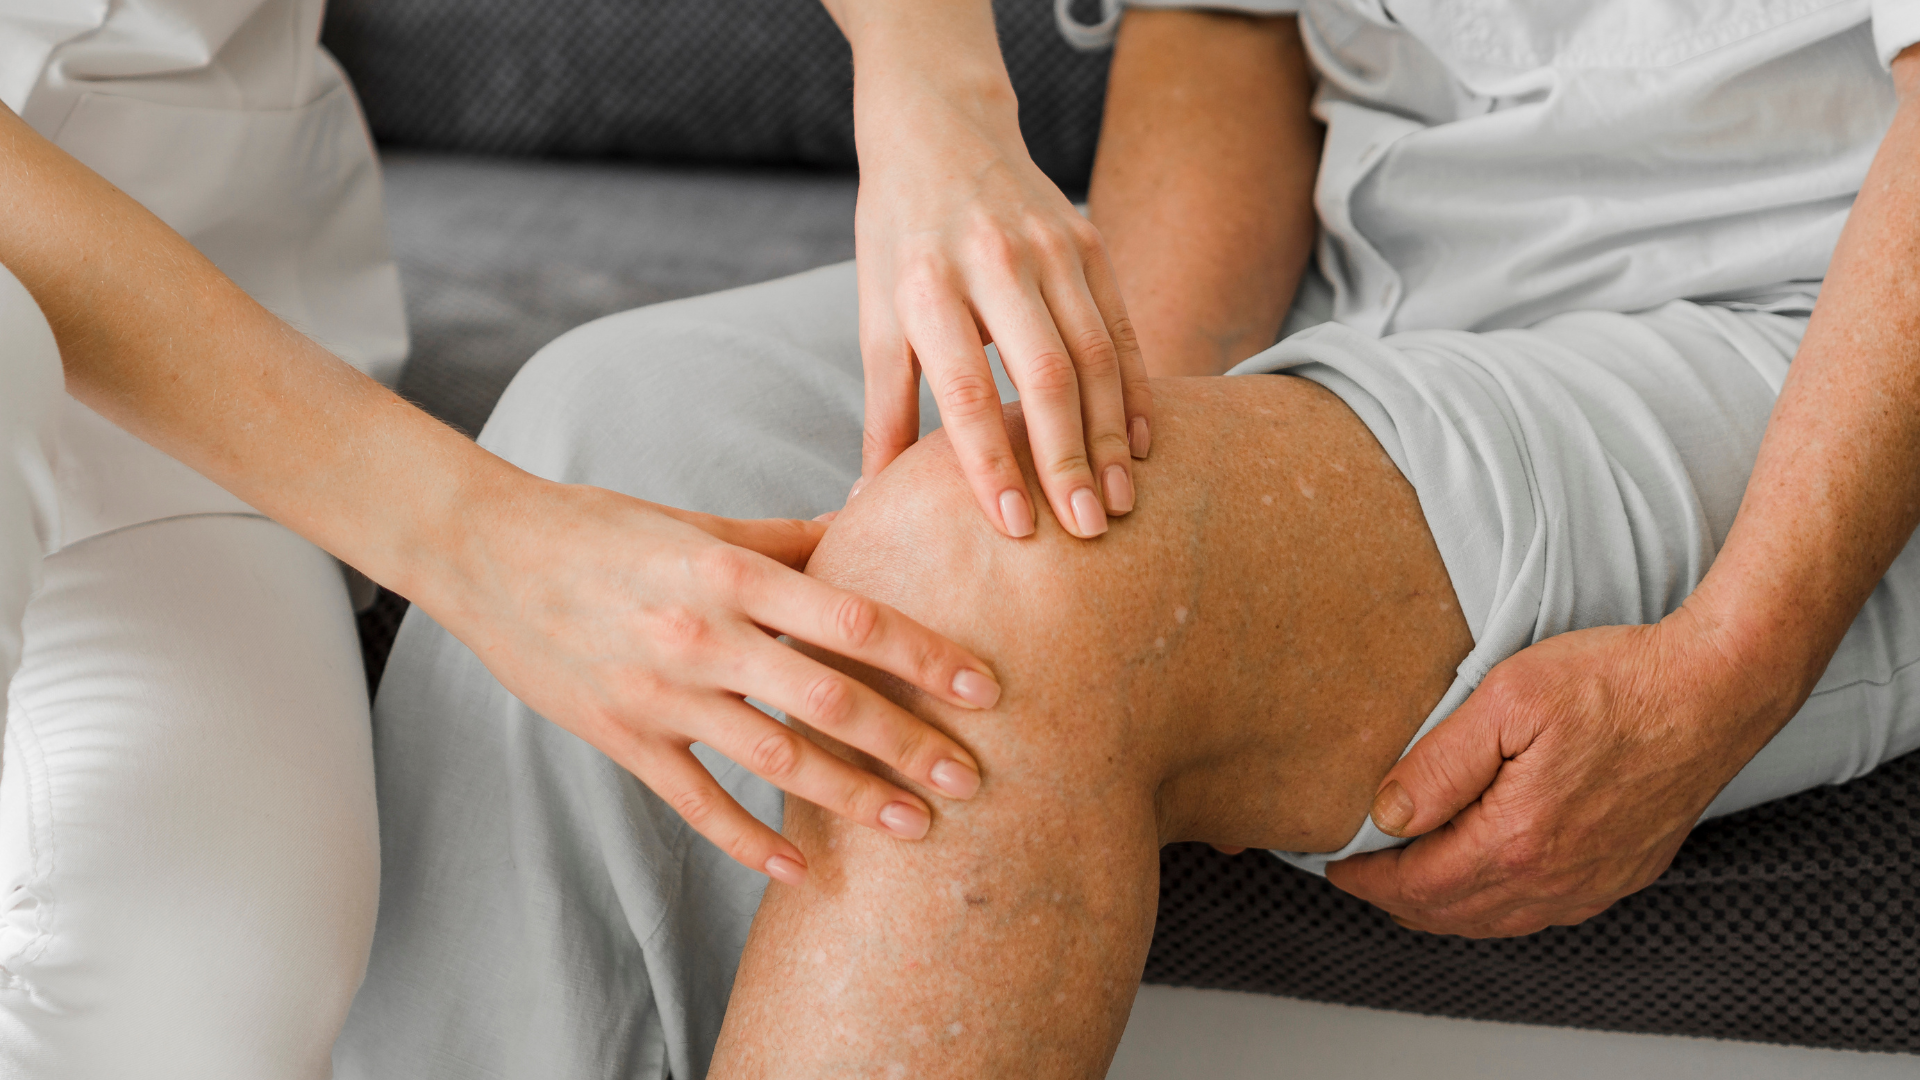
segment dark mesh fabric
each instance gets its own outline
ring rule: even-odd
[[[1845,785],[1818,789],[1716,821],[1696,830],[1662,879],[1581,926],[1553,928],[1527,938],[1475,941],[1405,931],[1368,905],[1259,851],[1228,858],[1202,845],[1176,845],[1163,851],[1159,921],[1144,977],[1148,982],[1247,991],[1425,1014],[1629,1032],[1677,1034],[1849,1049],[1920,1052],[1920,866],[1916,866],[1915,836],[1920,834],[1920,753]]]
[[[355,81],[377,140],[390,145],[499,154],[785,163],[846,167],[854,165],[850,51],[818,0],[336,0],[330,6],[323,40]],[[1085,188],[1104,96],[1107,55],[1075,53],[1053,27],[1051,0],[997,0],[995,6],[1009,71],[1021,104],[1021,124],[1036,163],[1065,188]]]

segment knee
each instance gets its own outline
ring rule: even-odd
[[[919,695],[905,694],[902,702],[950,732],[993,769],[997,761],[1024,774],[1043,768],[1064,773],[1104,764],[1129,733],[1128,717],[1154,696],[1137,686],[1144,669],[1131,665],[1138,622],[1131,613],[1141,589],[1161,588],[1143,577],[1132,583],[1122,580],[1142,553],[1142,540],[1121,518],[1107,536],[1093,543],[1075,538],[1045,514],[1034,535],[1016,541],[997,532],[977,505],[944,432],[936,432],[918,443],[867,485],[836,519],[807,565],[808,574],[879,600],[972,651],[992,665],[1004,691],[1000,705],[983,713],[952,709]],[[1034,492],[1019,407],[1007,406],[1010,428]]]

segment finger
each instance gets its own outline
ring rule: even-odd
[[[949,291],[936,294],[924,292],[911,309],[910,340],[926,371],[941,412],[941,418],[972,492],[988,518],[1007,536],[1018,538],[1033,534],[1035,521],[1032,501],[1009,439],[999,395],[975,321],[960,300]]]
[[[858,680],[785,646],[770,641],[746,644],[739,655],[740,671],[730,679],[731,688],[777,707],[835,739],[868,754],[916,782],[956,798],[970,798],[980,786],[978,766],[972,756],[941,731],[903,709]],[[877,814],[885,801],[859,804]],[[821,802],[840,813],[838,804]],[[845,816],[866,820],[849,811]]]
[[[1135,459],[1147,457],[1151,447],[1152,396],[1149,379],[1136,333],[1128,316],[1116,278],[1102,244],[1091,248],[1083,264],[1084,279],[1089,293],[1100,312],[1116,353],[1122,385],[1130,453]]]
[[[1399,837],[1418,836],[1433,831],[1480,797],[1495,780],[1507,758],[1516,754],[1530,742],[1535,719],[1516,709],[1517,697],[1509,687],[1511,681],[1497,667],[1457,710],[1415,743],[1383,779],[1370,811],[1374,823],[1384,832]]]
[[[1042,295],[1076,368],[1086,455],[1106,512],[1117,516],[1133,509],[1134,488],[1121,369],[1115,344],[1109,335],[1106,321],[1089,294],[1078,264],[1074,263],[1042,282]]]
[[[797,847],[746,811],[729,795],[685,746],[676,746],[645,752],[634,746],[617,760],[686,820],[691,827],[745,867],[764,873],[786,885],[799,885],[806,877],[806,861]]]
[[[924,838],[932,820],[928,806],[918,797],[831,754],[800,733],[742,702],[723,700],[704,712],[691,734],[781,789],[856,823],[908,840]],[[778,708],[787,709],[780,701],[761,698]],[[772,649],[792,653],[780,645],[772,645]]]
[[[864,374],[864,415],[862,439],[862,480],[878,475],[884,468],[919,439],[919,390],[920,372],[909,343],[890,322],[869,336],[863,324],[862,355]]]
[[[1034,463],[1043,493],[1061,524],[1072,534],[1086,539],[1103,534],[1108,526],[1104,503],[1098,495],[1087,453],[1087,436],[1083,420],[1078,370],[1053,322],[1053,318],[1037,288],[1029,282],[998,280],[982,284],[973,295],[982,322],[991,330],[1009,377],[1019,389]]]
[[[1493,883],[1494,862],[1483,843],[1480,828],[1462,828],[1455,825],[1430,834],[1405,847],[1357,855],[1327,865],[1327,879],[1338,888],[1386,910],[1409,917],[1447,909],[1485,892]],[[1470,824],[1478,826],[1478,815],[1469,809]]]
[[[954,706],[977,709],[991,708],[999,701],[1000,687],[988,666],[974,655],[888,605],[763,562],[738,576],[737,606],[754,621],[812,645],[888,673]]]

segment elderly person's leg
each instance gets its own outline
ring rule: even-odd
[[[1030,542],[1004,540],[980,520],[942,439],[928,440],[867,487],[836,522],[808,571],[883,599],[994,660],[1006,691],[999,709],[969,716],[906,694],[915,709],[951,730],[982,761],[987,786],[968,804],[944,803],[927,840],[910,845],[863,833],[793,800],[786,826],[813,862],[805,887],[770,889],[748,945],[715,1067],[715,1076],[1099,1076],[1121,1034],[1152,931],[1158,847],[1179,839],[1308,851],[1337,849],[1359,827],[1375,785],[1446,690],[1472,641],[1413,491],[1360,420],[1332,394],[1302,379],[1248,378],[1157,381],[1155,454],[1140,464],[1140,507],[1094,544],[1046,527]]]
[[[401,629],[374,709],[384,868],[373,961],[335,1056],[341,1078],[464,1077],[478,1069],[500,1077],[697,1077],[705,1074],[741,947],[766,878],[735,864],[629,773],[508,694],[466,647],[416,610]],[[862,386],[853,266],[844,264],[765,284],[624,313],[584,326],[548,346],[516,378],[480,437],[482,444],[532,472],[558,480],[596,485],[671,505],[735,517],[810,517],[841,506],[860,469]],[[695,747],[737,801],[777,826],[780,792],[735,764]]]

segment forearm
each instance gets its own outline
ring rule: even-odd
[[[1311,77],[1295,20],[1191,11],[1129,10],[1122,23],[1110,74],[1107,105],[1089,199],[1092,218],[1105,237],[1152,375],[1214,375],[1272,344],[1312,252],[1316,223],[1312,199],[1323,131],[1310,114]]]
[[[508,490],[524,476],[339,360],[260,307],[194,248],[139,205],[0,108],[0,259],[30,290],[56,332],[70,393],[103,415],[221,484],[244,500],[398,591],[420,597],[435,591],[434,575],[460,554],[470,523],[461,517],[475,490]]]
[[[1741,508],[1724,548],[1686,609],[1708,629],[1720,651],[1750,676],[1773,681],[1784,701],[1774,726],[1784,722],[1812,688],[1859,609],[1920,521],[1920,174],[1920,50],[1909,49],[1894,65],[1902,103],[1855,202],[1806,333],[1767,429]]]

